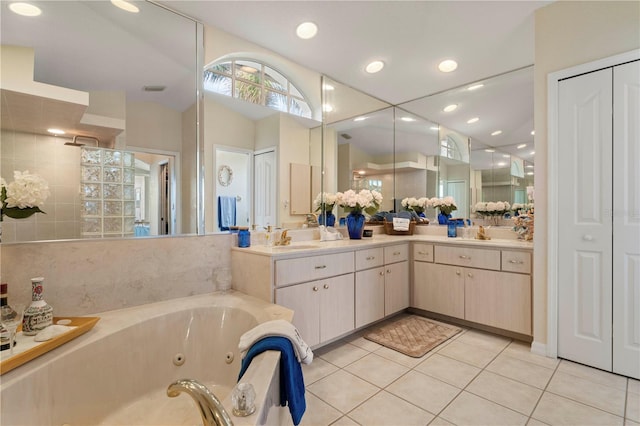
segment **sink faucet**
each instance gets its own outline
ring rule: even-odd
[[[305,224],[309,227],[318,227],[319,225],[318,221],[318,217],[316,214],[312,213],[307,213],[309,214],[306,214]]]
[[[191,379],[181,379],[169,385],[167,389],[167,395],[170,397],[177,397],[181,392],[185,392],[191,396],[198,405],[204,426],[233,426],[233,422],[220,401],[207,387],[196,381]]]
[[[288,230],[286,229],[281,232],[280,238],[275,244],[279,246],[283,246],[291,244],[290,243],[292,238],[288,236],[287,237]]]

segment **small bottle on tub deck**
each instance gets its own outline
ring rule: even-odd
[[[43,287],[44,277],[31,278],[32,288],[32,302],[26,310],[25,309],[22,326],[22,331],[24,335],[35,335],[41,330],[53,324],[53,308],[43,299]]]

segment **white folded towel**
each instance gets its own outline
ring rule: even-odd
[[[299,362],[306,364],[310,364],[313,359],[313,353],[310,348],[301,337],[297,329],[289,322],[281,319],[264,322],[260,324],[242,335],[238,346],[243,359],[252,345],[256,342],[266,337],[278,336],[288,338],[291,342]]]
[[[406,218],[393,218],[393,229],[396,231],[409,231],[410,221],[410,219]]]

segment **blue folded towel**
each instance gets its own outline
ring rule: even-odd
[[[218,226],[221,231],[229,230],[231,226],[236,226],[236,198],[227,196],[218,196]]]
[[[276,336],[278,337],[267,337],[256,342],[248,351],[242,362],[241,369],[238,380],[240,380],[254,357],[265,351],[274,350],[281,352],[280,369],[280,406],[288,405],[294,426],[299,424],[306,409],[305,393],[305,389],[301,365],[298,361],[293,346],[288,338]]]

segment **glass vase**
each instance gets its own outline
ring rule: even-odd
[[[43,284],[44,278],[39,277],[31,279],[32,285],[32,301],[28,308],[24,311],[24,315],[22,325],[22,330],[23,334],[28,336],[37,334],[40,331],[53,323],[53,308],[43,299]]]
[[[319,225],[324,225],[328,227],[331,226],[333,227],[335,225],[335,221],[336,219],[334,214],[330,212],[324,212],[318,216],[318,219]]]
[[[449,218],[451,218],[451,214],[447,215],[443,214],[444,213],[439,213],[438,216],[438,223],[441,225],[447,225]]]
[[[347,214],[347,227],[350,239],[362,239],[364,229],[365,217],[362,213],[352,213]]]

